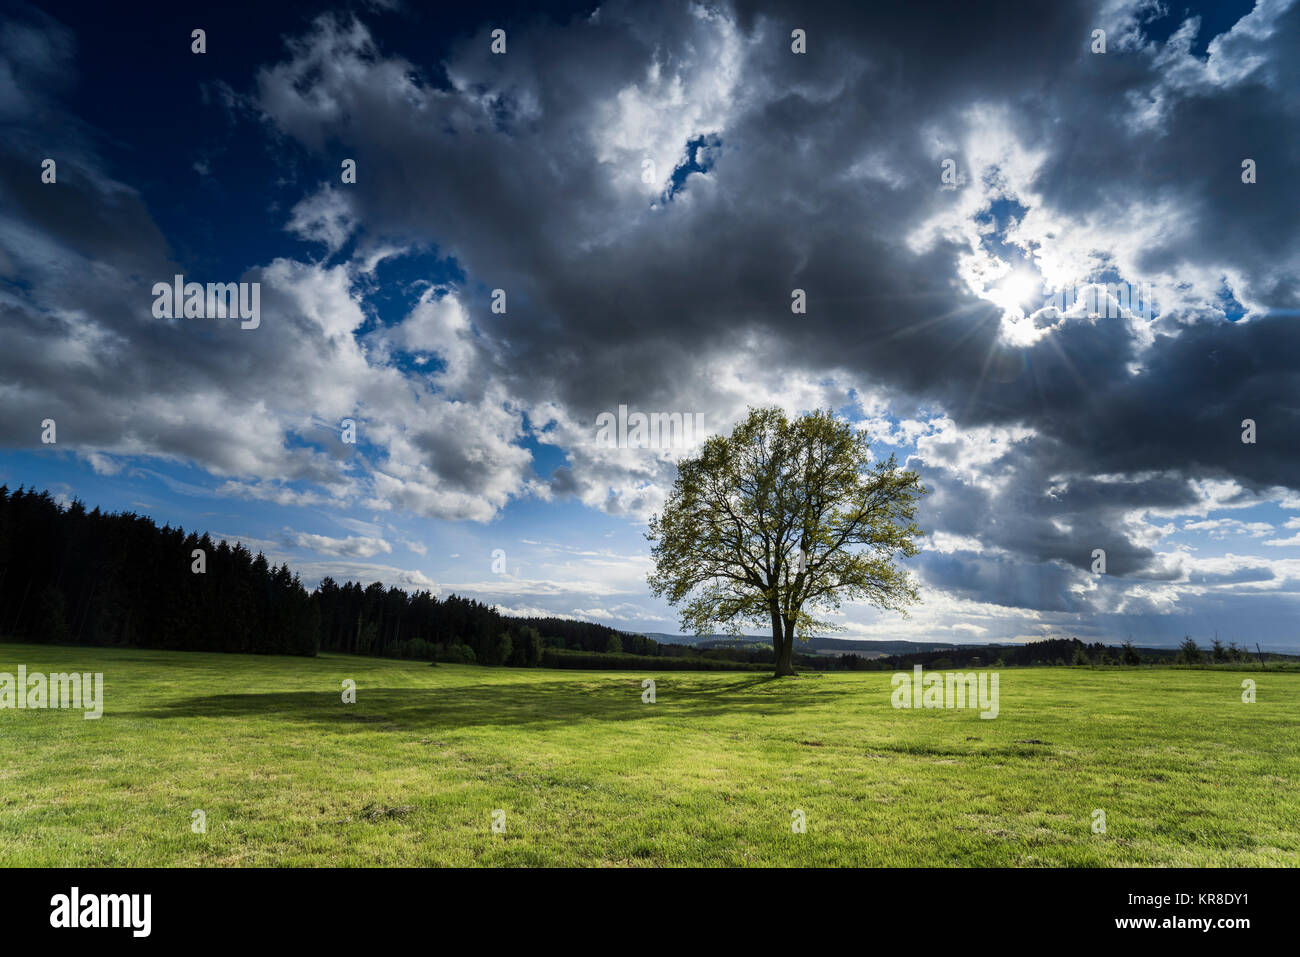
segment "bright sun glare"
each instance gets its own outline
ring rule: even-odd
[[[991,298],[1007,312],[1020,316],[1025,315],[1023,306],[1032,299],[1041,289],[1041,282],[1032,271],[1025,269],[1016,269],[1007,275],[995,288]]]
[[[1043,334],[1027,316],[1036,311],[1043,292],[1042,280],[1033,269],[1019,267],[1014,269],[984,293],[983,297],[1002,309],[1002,338],[1013,345],[1029,346]]]

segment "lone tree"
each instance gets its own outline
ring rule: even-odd
[[[662,513],[652,517],[649,534],[656,569],[648,578],[654,593],[681,607],[682,626],[702,635],[718,624],[735,634],[746,624],[772,628],[776,676],[792,676],[793,641],[834,627],[813,617],[849,599],[899,611],[918,600],[914,581],[894,563],[896,555],[913,556],[920,550],[913,539],[924,534],[915,523],[916,503],[926,492],[916,472],[899,469],[893,456],[872,466],[867,435],[821,411],[790,421],[779,408],[752,409],[731,435],[710,437],[698,454],[678,462],[678,477]]]

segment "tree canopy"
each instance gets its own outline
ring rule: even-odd
[[[662,512],[652,518],[648,535],[656,568],[648,578],[654,593],[681,607],[682,627],[702,635],[716,626],[736,633],[746,625],[771,626],[777,676],[792,675],[793,640],[835,628],[819,618],[848,600],[902,612],[918,599],[914,581],[897,563],[898,556],[914,557],[921,532],[915,520],[917,502],[927,492],[915,471],[900,469],[893,456],[873,464],[868,436],[822,410],[791,420],[778,408],[753,409],[729,436],[711,436],[699,453],[679,461],[677,478]]]

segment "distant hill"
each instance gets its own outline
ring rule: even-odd
[[[951,643],[906,641],[902,640],[862,640],[820,637],[815,637],[806,642],[798,642],[796,652],[803,654],[854,654],[870,658],[921,652],[936,652],[957,647]],[[686,645],[702,648],[733,647],[744,647],[754,645],[771,645],[771,636],[713,634],[703,636],[644,633],[646,637],[651,638],[660,643]],[[1002,647],[1011,645],[1007,644],[988,644],[983,647]]]
[[[982,648],[997,655],[997,649],[1013,649],[1027,647],[1021,642],[952,643],[815,637],[806,642],[800,642],[796,647],[796,653],[815,655],[833,655],[854,654],[868,659],[915,654],[929,654],[960,651],[962,657],[978,654]],[[771,646],[771,636],[713,634],[702,636],[643,633],[661,644],[687,645],[702,648]],[[1148,658],[1171,659],[1179,654],[1178,647],[1138,645],[1136,649]],[[1274,646],[1262,649],[1267,655],[1290,660],[1295,657],[1294,649],[1282,650]],[[1243,651],[1254,657],[1257,653],[1253,645],[1243,644]],[[1199,641],[1202,650],[1208,650],[1209,642]],[[1107,647],[1118,647],[1120,642],[1106,642]]]

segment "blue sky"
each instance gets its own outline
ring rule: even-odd
[[[924,477],[926,550],[910,564],[925,601],[907,619],[848,604],[835,615],[848,637],[965,641],[1062,637],[1172,645],[1186,633],[1295,649],[1300,556],[1296,202],[1300,171],[1295,3],[1154,4],[1066,2],[1033,14],[956,4],[940,24],[901,5],[866,14],[854,4],[591,4],[422,8],[396,3],[131,8],[13,6],[0,35],[0,202],[0,327],[6,331],[0,480],[241,540],[303,573],[472,595],[512,613],[581,617],[635,630],[678,632],[674,611],[648,594],[647,522],[698,439],[661,449],[601,448],[596,417],[619,408],[701,416],[707,433],[726,432],[751,405],[833,409]],[[154,317],[151,286],[178,273],[195,282],[260,282],[262,323]],[[1155,310],[1098,317],[1052,306],[1054,292],[1097,283],[1151,289]],[[808,314],[790,313],[794,288],[807,290]],[[790,52],[794,27],[808,34],[808,54]],[[45,418],[58,422],[57,444],[40,443]],[[1094,548],[1107,550],[1107,574],[1092,572]],[[57,182],[40,181],[45,158],[57,160]],[[1245,418],[1258,422],[1257,442],[1240,441]],[[192,53],[192,29],[205,29],[206,53]],[[492,53],[492,30],[506,30],[506,53]],[[356,160],[356,183],[341,180],[342,160]],[[356,444],[341,441],[343,419],[356,422]],[[1258,165],[1257,182],[1242,182],[1243,159]]]

